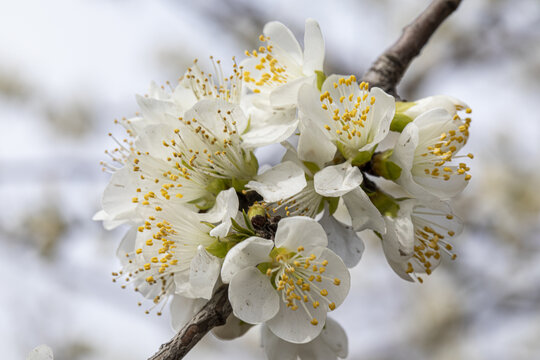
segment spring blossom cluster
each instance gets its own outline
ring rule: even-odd
[[[350,268],[358,264],[365,248],[359,232],[372,230],[378,237],[390,268],[404,280],[422,282],[442,261],[455,258],[452,241],[462,228],[459,220],[453,213],[448,201],[463,190],[471,177],[462,148],[468,141],[471,110],[459,100],[446,96],[434,96],[412,102],[399,102],[392,96],[350,75],[326,75],[323,68],[325,47],[319,24],[311,19],[306,21],[303,48],[285,25],[274,21],[265,25],[258,49],[246,52],[246,57],[226,70],[220,61],[211,61],[214,70],[208,71],[196,61],[173,87],[152,84],[147,94],[136,98],[140,110],[134,118],[116,120],[128,134],[124,141],[112,136],[118,147],[106,152],[110,159],[102,165],[112,176],[102,198],[102,210],[94,216],[109,230],[123,224],[129,228],[118,249],[122,269],[112,275],[123,287],[131,286],[147,300],[146,311],[159,313],[169,303],[174,328],[179,329],[209,300],[219,285],[228,284],[228,295],[233,311],[226,324],[213,330],[215,335],[226,340],[241,336],[254,325],[261,324],[262,344],[268,359],[327,359],[347,356],[347,338],[341,326],[327,316],[344,302],[350,290]],[[255,150],[269,144],[281,144],[286,151],[278,165],[259,164]]]

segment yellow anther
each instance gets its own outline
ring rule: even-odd
[[[339,286],[341,282],[339,278],[334,278],[334,285]]]
[[[148,276],[146,279],[147,282],[150,283],[154,282],[154,280],[153,276]]]
[[[316,318],[314,318],[311,320],[311,324],[315,326],[318,325],[318,322]]]
[[[331,302],[328,306],[331,311],[335,310],[336,306],[334,302]]]

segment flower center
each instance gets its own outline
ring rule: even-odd
[[[449,164],[454,159],[466,157],[472,159],[474,155],[470,153],[466,155],[454,156],[467,142],[469,135],[469,130],[471,118],[467,117],[463,122],[457,113],[452,120],[452,129],[432,136],[427,136],[424,142],[417,147],[415,154],[413,173],[416,175],[422,175],[447,181],[453,176],[463,175],[466,181],[471,180],[471,175],[467,173],[470,169],[465,163],[459,163],[459,166],[453,166]],[[471,109],[467,108],[464,112],[471,114]]]
[[[274,277],[274,285],[280,294],[283,301],[290,310],[295,311],[301,307],[306,313],[311,320],[311,324],[317,325],[318,321],[312,314],[311,306],[315,310],[322,304],[327,307],[331,311],[336,308],[336,304],[327,297],[333,288],[323,285],[328,283],[336,287],[340,285],[341,280],[326,273],[326,268],[329,261],[318,257],[313,253],[308,255],[304,254],[304,249],[301,245],[296,252],[283,248],[279,248],[274,251],[273,261],[266,271],[267,276]]]
[[[320,95],[321,108],[328,113],[328,116],[334,120],[331,125],[325,125],[325,129],[331,133],[338,143],[351,146],[356,150],[369,142],[370,125],[370,119],[369,114],[375,103],[375,97],[369,97],[369,84],[364,82],[359,85],[359,92],[354,74],[348,78],[340,78],[337,83],[333,84],[334,89],[338,89],[339,99],[333,99],[329,92],[326,91]]]
[[[253,75],[256,77],[251,77],[251,73],[248,71],[244,71],[244,81],[249,84],[254,85],[254,92],[259,93],[261,92],[260,88],[270,88],[279,86],[284,84],[296,76],[292,76],[291,71],[287,72],[287,66],[279,62],[273,55],[273,46],[267,43],[267,46],[260,46],[258,50],[254,50],[250,52],[246,50],[245,55],[256,59],[259,61],[255,68],[259,73]],[[262,42],[267,42],[271,38],[260,35],[259,40]],[[299,68],[298,72],[302,72]]]

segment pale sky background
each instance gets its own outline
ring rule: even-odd
[[[114,253],[125,229],[107,232],[91,220],[109,176],[100,171],[99,161],[106,159],[102,151],[113,146],[106,133],[121,132],[112,119],[135,114],[134,94],[145,92],[150,82],[176,81],[195,57],[204,63],[210,55],[223,60],[226,67],[233,55],[241,60],[244,49],[252,48],[266,20],[281,20],[303,39],[303,21],[309,17],[319,20],[326,42],[328,71],[361,75],[373,60],[398,37],[402,27],[412,20],[430,1],[411,0],[287,1],[214,1],[24,0],[0,2],[0,249],[0,273],[4,274],[0,310],[0,349],[1,359],[22,359],[36,345],[47,342],[53,349],[57,360],[115,360],[147,358],[172,336],[167,311],[163,317],[145,315],[138,294],[112,283],[110,273],[120,267]],[[445,264],[421,285],[404,282],[390,270],[375,239],[366,239],[366,251],[360,264],[352,270],[352,289],[346,301],[333,315],[349,334],[349,359],[528,359],[540,357],[540,194],[540,122],[538,108],[540,89],[540,3],[536,0],[465,0],[457,13],[440,29],[407,74],[399,93],[405,98],[412,99],[444,93],[465,100],[474,111],[468,150],[477,156],[471,163],[473,180],[456,204],[458,214],[466,220],[467,227],[454,246],[459,259]],[[188,359],[222,358],[231,359],[263,358],[256,327],[244,337],[231,342],[220,342],[210,335],[189,354]],[[268,151],[262,158],[275,159]]]

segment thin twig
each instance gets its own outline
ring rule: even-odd
[[[182,359],[213,327],[224,325],[228,316],[232,313],[232,308],[228,299],[228,285],[222,285],[214,294],[205,306],[167,343],[161,345],[158,352],[148,359],[151,360],[177,360]]]
[[[432,35],[447,17],[456,10],[462,0],[434,0],[414,21],[404,28],[401,36],[395,43],[382,54],[377,59],[363,76],[363,81],[368,82],[372,86],[380,87],[387,92],[395,96],[397,96],[396,87],[413,59],[419,54]]]
[[[377,86],[394,95],[396,94],[395,89],[412,60],[418,55],[431,36],[441,24],[460,4],[462,0],[434,0],[426,10],[403,30],[401,37],[374,62],[372,66],[363,76],[363,80],[369,82],[371,86]],[[216,292],[206,305],[196,314],[194,318],[185,325],[169,342],[162,345],[157,353],[148,360],[180,360],[187,354],[196,343],[214,327],[223,325],[232,311],[227,295],[228,285],[223,285]]]

